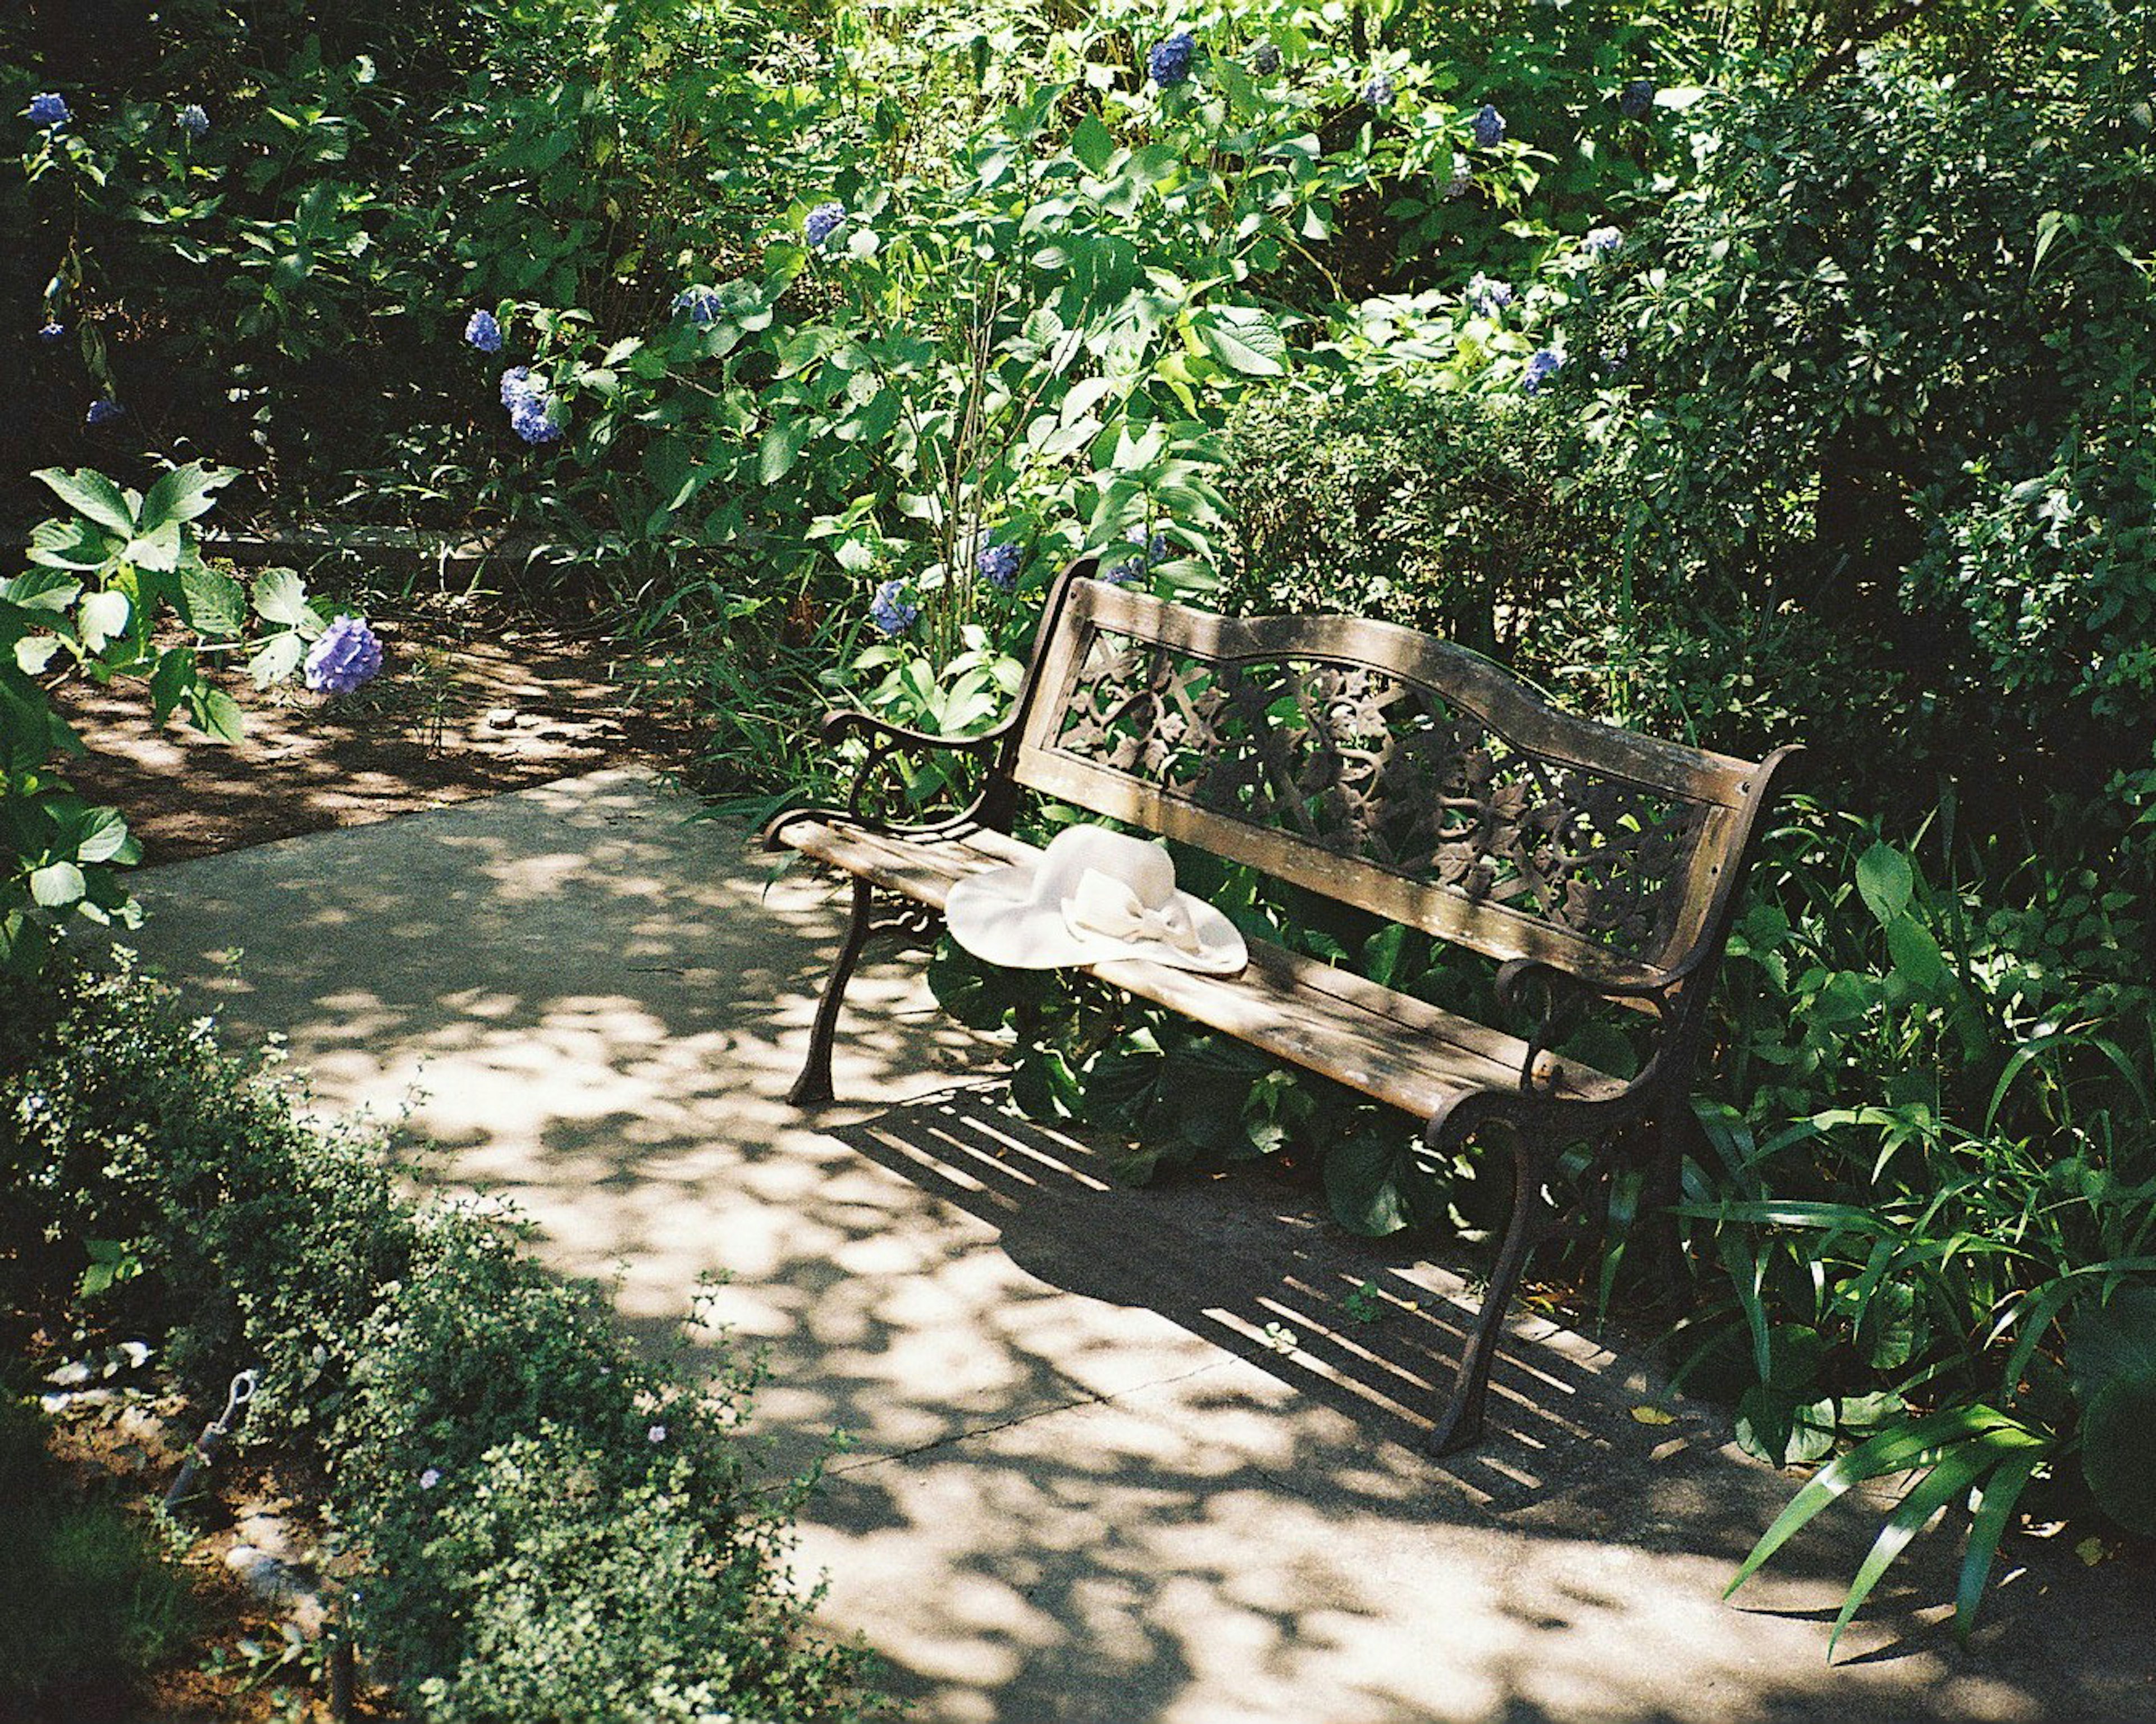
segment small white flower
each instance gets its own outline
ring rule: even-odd
[[[436,1487],[441,1480],[442,1475],[439,1469],[429,1467],[420,1474],[418,1482],[422,1491],[430,1491]]]
[[[654,1424],[649,1427],[647,1432],[648,1441],[654,1445],[665,1443],[668,1437],[668,1428],[663,1424]]]

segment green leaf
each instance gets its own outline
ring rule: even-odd
[[[26,675],[35,676],[44,674],[50,660],[63,645],[61,638],[50,634],[28,635],[16,642],[14,650],[15,663]]]
[[[1260,312],[1232,317],[1226,310],[1193,319],[1196,334],[1207,350],[1223,364],[1240,373],[1250,376],[1277,376],[1286,372],[1286,341],[1277,326]]]
[[[1114,134],[1096,115],[1088,112],[1072,131],[1070,141],[1070,152],[1090,172],[1096,176],[1105,172],[1117,148]]]
[[[197,657],[192,648],[177,647],[163,651],[150,679],[154,722],[162,726],[195,682]]]
[[[124,818],[115,807],[97,807],[86,810],[79,824],[75,841],[76,856],[80,862],[93,864],[116,861],[131,861],[139,858],[139,847],[133,844]]]
[[[178,566],[182,546],[180,523],[170,520],[132,538],[121,553],[125,560],[144,568],[161,572],[168,572]]]
[[[1948,1408],[1879,1434],[1827,1465],[1799,1492],[1748,1554],[1724,1591],[1730,1597],[1794,1535],[1825,1508],[1862,1480],[1900,1471],[1918,1464],[1926,1451],[2001,1428],[2015,1428],[2005,1414],[1981,1404]]]
[[[137,531],[146,536],[167,524],[196,520],[213,506],[216,493],[237,476],[236,469],[208,467],[198,460],[167,472],[153,485],[144,501]]]
[[[198,687],[189,690],[186,698],[194,724],[213,739],[228,743],[237,743],[242,737],[244,716],[237,703],[220,689]]]
[[[1854,1578],[1835,1622],[1827,1652],[1830,1661],[1842,1633],[1892,1564],[1938,1510],[1967,1491],[1996,1459],[1980,1442],[1970,1442],[1951,1449],[1904,1498],[1883,1527]]]
[[[249,671],[254,688],[264,690],[289,675],[300,664],[305,644],[295,633],[285,633],[270,639],[253,654],[249,662]]]
[[[83,899],[87,885],[83,872],[74,863],[65,860],[54,862],[33,870],[28,877],[33,901],[46,908],[64,908]]]
[[[304,583],[295,571],[275,567],[263,572],[255,579],[252,604],[256,613],[268,622],[298,629],[307,634],[319,634],[325,626],[324,619],[308,603]]]
[[[1382,1237],[1409,1226],[1413,1219],[1402,1188],[1414,1171],[1410,1146],[1375,1131],[1361,1133],[1336,1146],[1325,1157],[1322,1176],[1333,1215],[1346,1227],[1367,1237]]]
[[[2106,1303],[2085,1305],[2076,1311],[2066,1335],[2067,1360],[2076,1395],[2087,1406],[2114,1379],[2156,1373],[2156,1286],[2138,1285],[2122,1288]]]
[[[222,640],[238,635],[245,626],[247,597],[239,582],[223,572],[198,562],[180,571],[180,607],[184,620],[199,634]]]
[[[1965,1642],[1974,1626],[1976,1614],[1999,1546],[2013,1510],[2036,1467],[2051,1457],[2051,1446],[2046,1444],[2010,1455],[1997,1465],[1984,1485],[1981,1505],[1973,1521],[1957,1589],[1955,1625],[1958,1637]]]
[[[1901,852],[1883,843],[1876,843],[1856,861],[1856,877],[1860,895],[1881,926],[1890,924],[1906,910],[1913,895],[1914,878],[1912,865]]]
[[[82,600],[79,617],[80,633],[85,646],[94,653],[101,652],[109,641],[126,633],[131,609],[126,593],[110,589],[90,594]]]
[[[39,470],[33,475],[73,510],[123,538],[133,538],[136,530],[136,517],[119,486],[102,474],[86,468],[70,472],[51,469]]]
[[[2087,1406],[2082,1424],[2082,1471],[2092,1492],[2105,1512],[2128,1531],[2144,1537],[2156,1537],[2156,1465],[2151,1465],[2150,1433],[2156,1430],[2156,1369],[2112,1377]]]
[[[767,486],[778,484],[793,469],[808,439],[808,424],[797,418],[773,425],[760,444],[758,468],[760,482]]]
[[[74,518],[66,521],[51,520],[42,523],[33,531],[28,561],[48,567],[80,571],[99,571],[113,561],[119,541],[91,521]]]

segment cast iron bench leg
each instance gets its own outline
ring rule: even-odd
[[[833,1041],[843,997],[869,935],[873,901],[873,888],[865,879],[854,879],[852,919],[845,939],[829,977],[814,1022],[808,1057],[787,1098],[791,1105],[804,1107],[834,1100],[830,1067]]]
[[[1432,1455],[1447,1456],[1471,1448],[1481,1437],[1488,1382],[1511,1298],[1534,1245],[1548,1229],[1550,1217],[1544,1191],[1558,1160],[1553,1149],[1531,1133],[1509,1126],[1500,1131],[1512,1157],[1515,1188],[1511,1217],[1475,1326],[1456,1373],[1451,1398],[1424,1445]]]

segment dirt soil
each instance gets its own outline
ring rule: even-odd
[[[120,808],[151,866],[482,797],[610,765],[645,762],[664,769],[685,767],[692,753],[689,726],[679,714],[655,711],[637,700],[634,659],[608,641],[452,605],[372,620],[384,649],[384,669],[372,683],[347,696],[314,694],[292,685],[258,693],[241,675],[222,682],[246,713],[244,740],[229,746],[208,739],[177,716],[162,728],[151,723],[146,687],[131,680],[102,688],[73,681],[55,690],[55,703],[89,745],[89,754],[64,763],[64,774],[85,797]]]

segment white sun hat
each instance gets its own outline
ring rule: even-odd
[[[1164,846],[1088,824],[1074,824],[1060,832],[1037,861],[993,867],[960,880],[950,890],[946,911],[948,929],[957,943],[978,957],[1010,968],[1048,968],[1133,958],[1214,974],[1233,973],[1249,962],[1245,941],[1231,922],[1215,907],[1175,887],[1174,865]]]

